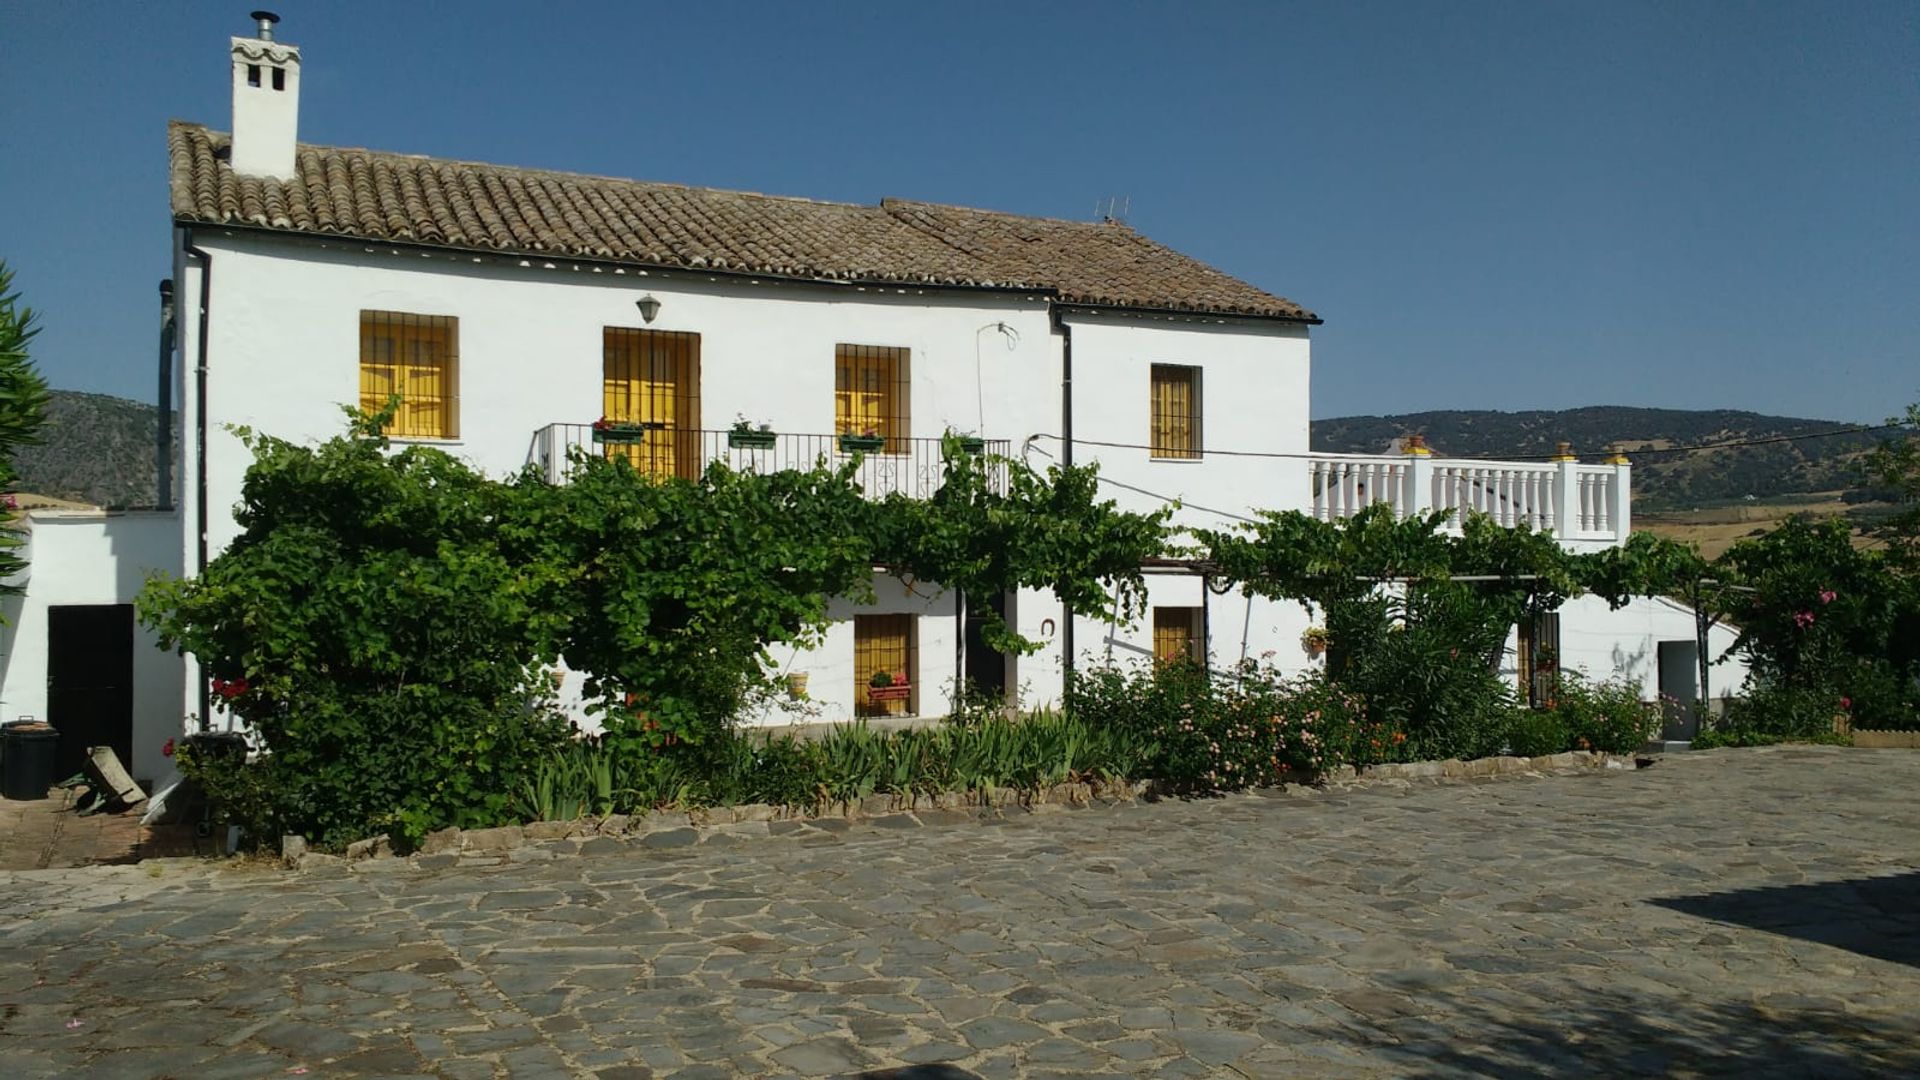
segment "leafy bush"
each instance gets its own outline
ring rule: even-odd
[[[1525,757],[1547,756],[1567,751],[1573,747],[1573,736],[1563,716],[1552,710],[1519,709],[1515,711],[1507,738],[1508,748],[1512,754]]]
[[[1617,678],[1595,683],[1573,671],[1562,671],[1555,701],[1550,711],[1566,729],[1572,749],[1624,754],[1639,750],[1661,729],[1659,705],[1641,700],[1639,686],[1627,678]]]
[[[885,732],[860,723],[838,727],[816,740],[733,731],[703,743],[656,747],[619,740],[583,739],[570,742],[540,765],[517,809],[527,819],[565,820],[590,814],[753,803],[813,808],[854,802],[875,794],[917,795],[1008,788],[1031,791],[1066,782],[1118,783],[1143,774],[1144,748],[1125,732],[1101,730],[1059,712],[1038,712],[1016,721],[997,715],[974,724]]]
[[[488,482],[442,451],[415,446],[390,454],[378,439],[342,436],[313,449],[243,433],[255,455],[237,515],[243,534],[195,580],[156,580],[139,599],[141,615],[165,644],[199,656],[221,706],[246,722],[265,753],[247,774],[273,800],[257,827],[296,831],[333,845],[385,830],[408,839],[445,825],[482,826],[502,821],[532,768],[562,737],[566,726],[549,707],[540,583],[509,555],[498,523],[514,515],[524,489]],[[210,792],[232,804],[241,801],[237,789]]]
[[[1751,690],[1746,697],[1729,701],[1722,716],[1695,738],[1694,746],[1703,748],[1719,745],[1754,745],[1784,741],[1851,741],[1835,733],[1835,719],[1847,715],[1841,694],[1827,688],[1762,685]]]
[[[1195,662],[1181,660],[1129,667],[1102,666],[1079,674],[1067,697],[1068,714],[1098,731],[1128,735],[1148,775],[1179,787],[1228,790],[1306,778],[1333,766],[1400,759],[1408,739],[1400,728],[1368,719],[1358,698],[1315,674],[1288,680],[1260,661],[1245,662],[1232,672],[1212,674]]]

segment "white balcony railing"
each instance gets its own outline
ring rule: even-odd
[[[1455,525],[1470,513],[1484,514],[1502,526],[1548,530],[1561,540],[1623,542],[1631,527],[1630,466],[1559,461],[1544,463],[1454,460],[1423,455],[1357,455],[1313,454],[1308,461],[1312,515],[1322,520],[1342,520],[1375,502],[1390,503],[1403,518],[1435,509],[1452,511]]]

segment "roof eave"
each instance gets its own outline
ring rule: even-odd
[[[1310,313],[1295,315],[1142,305],[1106,304],[1060,301],[1058,288],[1046,286],[973,284],[849,277],[804,276],[768,271],[735,270],[527,249],[487,247],[360,236],[343,232],[320,232],[239,221],[216,221],[175,213],[172,219],[175,227],[213,229],[313,243],[392,248],[398,250],[558,262],[738,280],[766,280],[793,284],[967,292],[1046,297],[1050,306],[1064,311],[1117,312],[1174,317],[1238,319],[1318,325],[1323,321]]]

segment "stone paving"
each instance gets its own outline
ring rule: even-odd
[[[521,849],[507,866],[427,868],[391,858],[300,873],[184,861],[0,875],[0,1066],[5,1076],[178,1077],[358,1076],[679,1078],[868,1075],[873,1077],[1920,1075],[1920,752],[1784,748],[1669,756],[1646,770],[1096,808],[945,825],[828,823],[725,846],[661,849],[604,838]]]

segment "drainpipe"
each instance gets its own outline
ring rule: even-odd
[[[1051,311],[1053,327],[1060,334],[1062,342],[1062,371],[1061,384],[1062,406],[1062,466],[1071,467],[1074,462],[1074,440],[1072,398],[1072,340],[1071,325],[1065,321],[1061,309],[1056,306]],[[1075,618],[1071,604],[1062,602],[1063,690],[1071,690],[1075,675]]]
[[[196,576],[204,575],[209,559],[208,547],[207,405],[208,339],[210,316],[210,290],[213,267],[210,253],[194,245],[191,227],[182,229],[182,250],[187,257],[198,260],[200,267],[195,367],[196,430],[194,434],[196,450]],[[199,728],[202,733],[210,731],[211,688],[202,671],[200,682]]]
[[[156,507],[163,511],[173,510],[171,466],[172,402],[172,353],[175,346],[175,317],[174,284],[171,279],[163,279],[159,284],[161,317],[158,350],[158,412],[156,438]]]

